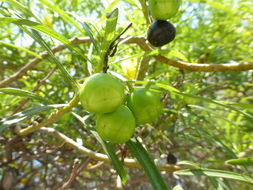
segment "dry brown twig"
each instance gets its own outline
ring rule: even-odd
[[[153,56],[157,61],[179,68],[192,71],[207,72],[235,72],[251,70],[253,69],[253,61],[249,62],[245,62],[229,64],[206,64],[190,63],[179,61],[169,59],[161,55],[153,55]],[[0,82],[0,88],[6,86],[22,77],[27,71],[31,69],[40,62],[44,59],[48,58],[50,54],[46,53],[41,54],[42,59],[38,58],[33,59],[14,74]],[[139,45],[141,49],[147,52],[153,50],[153,48],[149,45],[144,37],[133,37],[129,38],[121,38],[120,41],[124,41],[124,43],[129,44],[135,44]],[[92,41],[87,37],[78,37],[80,38],[75,38],[70,40],[70,44],[71,43],[76,45],[84,43],[89,43]],[[64,45],[60,45],[52,49],[53,52],[56,53],[62,50],[68,48]]]
[[[64,181],[63,180],[63,184],[58,188],[56,189],[59,190],[64,190],[70,187],[72,183],[75,180],[76,176],[80,173],[78,172],[79,164],[80,160],[76,159],[75,159],[73,164],[71,173],[69,177]]]

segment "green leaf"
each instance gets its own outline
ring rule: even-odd
[[[1,132],[5,129],[11,125],[21,121],[27,118],[28,117],[33,115],[39,113],[53,109],[63,107],[67,105],[65,104],[54,104],[52,105],[38,106],[34,108],[25,110],[25,111],[20,112],[6,118],[0,121],[0,132]]]
[[[101,51],[100,50],[100,48],[99,44],[95,39],[92,33],[92,31],[88,24],[87,24],[85,21],[82,25],[84,29],[90,38],[97,52]]]
[[[106,26],[105,31],[105,38],[106,40],[110,40],[112,39],[114,34],[116,30],[116,27],[118,19],[118,10],[117,8],[112,11],[112,12],[107,14]]]
[[[52,5],[49,1],[45,0],[40,0],[40,2],[41,2],[45,5],[50,9],[59,14],[62,18],[62,19],[68,23],[69,23],[76,27],[81,33],[81,34],[85,35],[84,32],[84,30],[80,27],[78,23],[73,20],[67,13],[60,9],[58,5],[56,4]],[[97,42],[92,34],[91,30],[85,22],[83,25],[83,27],[90,38],[92,42],[93,43],[96,50],[99,51],[99,46],[98,42]]]
[[[236,127],[238,127],[235,123],[229,120],[223,116],[217,113],[213,110],[205,107],[194,105],[187,105],[190,107],[195,108],[206,111],[222,119],[227,122]]]
[[[146,21],[146,24],[149,24],[150,22],[149,18],[148,17],[149,14],[148,11],[147,3],[146,5],[147,0],[139,0],[139,2],[141,5],[141,10],[143,13],[143,15]]]
[[[38,22],[40,22],[40,19],[36,16],[34,15],[30,9],[26,8],[27,7],[21,4],[21,3],[14,0],[9,0],[10,4],[12,5],[17,9],[21,11],[28,16],[34,17],[37,21]]]
[[[94,129],[93,127],[88,127],[87,129],[90,131],[102,146],[103,149],[110,159],[112,163],[113,166],[117,172],[120,177],[123,184],[125,184],[127,180],[127,175],[125,170],[122,164],[118,158],[113,147],[105,141],[101,139],[101,138],[98,134]],[[73,115],[86,127],[85,118],[83,118],[77,114],[72,112]]]
[[[163,132],[149,124],[147,124],[148,127],[155,131],[157,131],[155,132],[162,136],[162,138],[166,140],[168,143],[172,145],[173,144],[169,138],[165,135],[164,136]]]
[[[213,8],[224,11],[225,12],[230,14],[234,13],[229,8],[222,4],[217,2],[208,1],[196,0],[187,0],[190,2],[204,3],[208,5]]]
[[[253,157],[248,157],[246,158],[234,159],[228,160],[225,162],[226,164],[235,165],[249,166],[253,166]]]
[[[45,48],[51,57],[50,56],[49,61],[57,65],[57,66],[60,70],[64,79],[75,87],[78,88],[79,85],[75,80],[69,73],[59,60],[55,57],[52,51],[45,41],[43,40],[38,32],[33,30],[33,32],[28,34],[32,37]],[[27,33],[27,30],[26,31]]]
[[[249,177],[251,176],[245,176],[247,175],[240,174],[233,172],[221,170],[207,169],[187,169],[185,170],[179,170],[175,172],[174,173],[174,174],[179,175],[187,175],[204,176],[208,176],[220,178],[224,178],[236,180],[245,182],[253,184],[253,178]]]
[[[182,53],[180,51],[172,50],[171,50],[168,55],[170,57],[174,57],[178,58],[183,61],[187,62],[188,60],[186,56]]]
[[[113,165],[117,172],[120,177],[123,184],[126,184],[127,180],[127,176],[126,172],[115,151],[112,145],[109,144],[105,141],[101,139],[101,138],[96,131],[92,130],[91,131],[92,133],[99,142],[102,145],[103,149],[109,157]]]
[[[170,92],[181,96],[190,97],[198,100],[203,101],[210,103],[215,104],[222,107],[226,108],[230,110],[232,110],[241,114],[248,119],[253,122],[253,115],[252,115],[237,108],[233,106],[225,104],[222,102],[214,100],[199,96],[189,94],[180,92],[170,91]]]
[[[253,122],[253,115],[252,115],[237,108],[233,106],[223,103],[224,102],[214,100],[199,96],[186,93],[180,92],[177,89],[175,90],[169,86],[170,85],[156,83],[155,85],[158,87],[162,88],[169,91],[171,93],[172,93],[176,94],[180,96],[189,97],[197,100],[206,102],[218,105],[219,106],[230,109],[231,110],[235,111],[243,115],[247,118]]]
[[[25,90],[13,88],[0,88],[0,94],[8,94],[12,95],[25,97],[34,99],[47,103],[49,102],[46,98],[39,96],[31,92]]]
[[[36,41],[43,47],[44,47],[49,54],[50,56],[48,60],[54,64],[58,66],[58,67],[62,73],[62,75],[66,82],[67,82],[74,87],[77,88],[79,87],[79,84],[75,81],[73,77],[71,77],[67,70],[65,68],[59,61],[59,60],[55,58],[54,54],[50,48],[46,43],[41,37],[39,33],[37,31],[33,30],[31,32],[22,26],[18,26],[24,31]]]
[[[208,1],[205,1],[206,4],[210,6],[219,10],[221,10],[227,13],[231,14],[234,13],[230,10],[232,9],[230,9],[221,3]]]
[[[68,23],[72,24],[74,26],[82,33],[83,33],[83,31],[81,27],[65,12],[61,9],[59,7],[56,3],[52,4],[49,1],[45,0],[38,0],[46,6],[51,10],[58,13],[62,18],[62,19]]]
[[[225,102],[219,101],[218,101],[202,97],[194,95],[178,92],[169,91],[172,93],[177,94],[184,96],[193,98],[198,100],[203,101],[210,103],[215,104],[222,107],[226,108],[230,110],[232,110],[238,113],[242,114],[242,117],[243,115],[245,122],[246,120],[248,124],[249,122],[249,125],[243,125],[239,127],[243,128],[246,131],[252,131],[253,129],[253,125],[252,127],[251,123],[253,123],[253,115],[244,111],[241,110],[235,107],[224,103]],[[234,125],[237,126],[239,125]]]
[[[226,104],[237,107],[241,109],[253,112],[253,104],[241,103],[229,102],[225,102]]]
[[[104,40],[102,44],[102,51],[105,51],[106,52],[112,40],[113,40],[116,29],[117,22],[118,18],[118,9],[114,9],[112,12],[107,14],[106,27],[105,26],[104,36]]]
[[[137,160],[140,164],[144,170],[152,185],[154,190],[166,190],[168,189],[160,173],[155,165],[154,161],[152,160],[147,152],[143,147],[137,140],[133,139],[132,139],[127,142],[128,147],[132,154]]]
[[[165,84],[159,83],[157,83],[154,85],[160,88],[162,88],[166,90],[170,91],[174,92],[172,91],[178,92],[178,89],[175,88],[171,86]]]
[[[67,39],[63,36],[59,34],[53,30],[48,27],[44,26],[39,23],[24,19],[10,18],[8,18],[0,17],[0,22],[4,22],[11,23],[15,24],[19,26],[26,26],[35,30],[39,32],[41,32],[61,42],[67,46],[70,49],[74,51],[79,55],[86,60],[88,59],[83,55],[83,53],[80,49],[71,44],[68,39]]]
[[[195,163],[191,161],[186,160],[182,160],[182,161],[177,162],[177,165],[182,165],[191,166],[192,169],[193,167],[196,168],[200,168],[201,167],[199,163]]]
[[[220,138],[216,136],[211,134],[206,130],[203,128],[198,127],[194,126],[193,127],[201,133],[205,135],[205,137],[206,137],[214,142],[226,152],[227,152],[228,155],[234,158],[238,158],[237,157],[233,150],[229,148],[226,144],[224,144]],[[196,117],[198,117],[197,115]]]
[[[25,48],[16,46],[12,44],[2,41],[0,41],[0,45],[1,44],[12,47],[13,48],[15,48],[19,50],[23,51],[36,57],[40,59],[43,58],[41,56],[36,53],[29,50]]]

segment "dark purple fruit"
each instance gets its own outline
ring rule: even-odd
[[[174,40],[176,34],[176,30],[173,24],[167,21],[161,20],[155,20],[150,26],[148,30],[147,38],[150,44],[156,47],[159,47],[169,43],[170,42]]]

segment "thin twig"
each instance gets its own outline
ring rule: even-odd
[[[242,71],[253,70],[253,61],[247,62],[232,63],[222,64],[206,64],[190,63],[179,61],[169,59],[161,55],[153,55],[153,56],[156,60],[174,67],[192,71],[207,72],[238,72]],[[27,71],[31,69],[40,62],[44,59],[48,58],[50,54],[46,53],[41,54],[42,59],[36,58],[24,66],[18,71],[14,74],[8,78],[0,82],[0,88],[6,86],[24,76]],[[147,51],[151,51],[153,50],[144,37],[132,37],[125,40],[125,38],[121,38],[118,40],[123,41],[127,44],[136,44],[140,46],[142,50]],[[92,41],[87,37],[78,37],[80,38],[75,38],[69,41],[73,44],[77,44],[76,45],[84,43],[89,43]],[[61,51],[66,48],[68,48],[64,45],[59,45],[51,50],[55,53]]]
[[[110,160],[107,155],[100,153],[95,152],[79,144],[70,138],[56,130],[52,128],[41,127],[39,130],[40,132],[45,133],[57,139],[66,143],[66,145],[67,145],[79,152],[90,157],[95,160],[103,161],[106,163],[111,163]],[[157,165],[158,169],[169,172],[172,172],[183,169],[187,169],[185,167],[170,165]],[[133,168],[141,168],[141,166],[133,159],[129,158],[125,158],[123,163],[122,164],[128,167]]]
[[[37,85],[32,89],[32,92],[34,92],[38,90],[40,86],[42,86],[46,81],[54,72],[57,68],[53,68],[43,79],[38,81]],[[24,106],[24,105],[31,99],[27,98],[23,100],[19,103],[19,106],[13,111],[13,115],[14,114],[21,110]]]
[[[68,103],[68,105],[57,111],[52,113],[47,119],[39,123],[35,123],[31,125],[26,128],[19,131],[19,135],[23,136],[26,135],[27,135],[35,131],[41,127],[43,126],[47,126],[53,123],[57,120],[63,115],[66,113],[68,113],[72,108],[78,104],[79,100],[79,96],[77,95],[75,95],[73,99]]]
[[[142,127],[138,133],[137,136],[141,136],[146,130],[148,127],[148,125],[146,125]]]
[[[62,186],[56,189],[58,190],[64,190],[70,187],[72,183],[76,177],[79,173],[78,170],[79,166],[79,162],[81,162],[77,159],[75,159],[74,162],[72,169],[72,171],[68,179],[64,182],[63,181],[63,185],[60,185]]]
[[[48,53],[42,53],[41,56],[43,58],[35,58],[29,62],[20,69],[14,74],[4,80],[0,82],[0,88],[3,87],[4,87],[13,82],[17,80],[26,74],[27,71],[31,69],[39,63],[44,59],[46,59],[50,56],[49,55]],[[82,37],[80,38],[74,38],[70,40],[70,43],[75,44],[80,44],[90,42],[90,39],[87,37],[82,38]],[[59,52],[67,48],[67,46],[65,45],[60,45],[53,48],[52,49],[53,53]]]
[[[109,67],[108,64],[109,58],[110,57],[108,56],[113,57],[117,50],[118,43],[115,42],[120,39],[120,38],[132,25],[132,23],[130,23],[115,39],[111,42],[104,56],[104,63],[103,72],[106,73]]]

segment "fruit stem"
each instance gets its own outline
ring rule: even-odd
[[[148,81],[148,82],[145,87],[147,90],[156,82],[152,81]]]
[[[108,64],[109,56],[112,57],[114,56],[117,50],[117,47],[119,42],[116,41],[119,40],[122,35],[132,26],[132,23],[130,23],[115,39],[110,43],[109,47],[106,52],[104,56],[104,63],[103,72],[106,73],[107,73],[108,68],[109,68]]]
[[[132,82],[127,81],[126,83],[130,93],[134,91],[134,89],[131,83]]]

